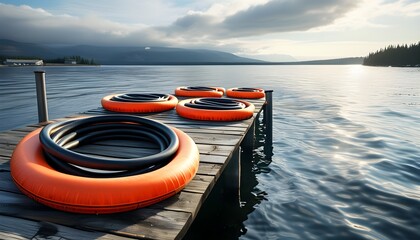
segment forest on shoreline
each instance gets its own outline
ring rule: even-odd
[[[420,67],[420,42],[416,44],[406,45],[408,44],[402,45],[397,45],[395,46],[391,45],[375,52],[371,53],[366,57],[364,58],[363,65],[372,66],[382,66],[405,67]]]

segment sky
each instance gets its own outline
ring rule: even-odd
[[[151,1],[129,0],[39,0],[35,1],[25,0],[0,0],[0,38],[24,42],[53,45],[77,45],[81,44],[107,46],[157,46],[207,49],[230,52],[242,56],[271,61],[307,60],[365,56],[372,52],[389,45],[418,43],[420,39],[420,1],[408,0],[202,0],[198,1],[184,0],[155,0]]]

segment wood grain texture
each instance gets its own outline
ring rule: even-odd
[[[63,239],[88,239],[111,240],[123,240],[134,239],[132,238],[123,237],[116,235],[102,232],[90,231],[85,231],[60,225],[48,222],[38,221],[32,221],[8,216],[4,216],[0,215],[0,239],[54,239],[58,240]]]

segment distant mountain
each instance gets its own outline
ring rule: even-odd
[[[10,40],[0,39],[0,56],[5,56],[5,57],[9,56],[30,57],[42,57],[49,58],[56,57],[55,53],[50,50],[49,48],[41,46],[36,44],[28,43],[24,43],[12,41]]]
[[[93,46],[83,45],[67,47],[60,47],[46,46],[30,43],[24,43],[7,40],[0,40],[0,56],[7,57],[26,57],[38,57],[42,59],[47,59],[62,58],[68,56],[80,56],[87,59],[94,59],[95,63],[104,64],[136,65],[147,64],[207,64],[258,63],[263,63],[263,61],[249,58],[240,57],[230,53],[217,51],[198,49],[189,49],[147,46],[141,47],[115,47]]]
[[[139,47],[116,47],[94,46],[83,45],[62,47],[54,46],[47,46],[38,44],[17,42],[9,40],[0,40],[0,58],[11,57],[35,57],[43,59],[53,59],[74,56],[79,56],[85,59],[93,59],[95,63],[107,65],[137,65],[160,64],[170,64],[174,65],[178,64],[235,64],[242,65],[246,64],[265,65],[330,65],[363,64],[363,57],[308,61],[303,61],[297,62],[292,58],[285,60],[291,62],[270,62],[242,57],[226,52],[198,49],[189,49],[147,46]]]

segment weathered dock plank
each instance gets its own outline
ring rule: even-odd
[[[124,213],[101,215],[94,215],[67,213],[55,210],[40,204],[19,193],[1,191],[0,200],[0,215],[10,216],[42,222],[47,222],[88,231],[95,231],[133,238],[172,239],[181,233],[185,234],[186,230],[185,225],[191,224],[192,220],[191,214],[186,212],[166,210],[159,208],[145,208]],[[172,206],[168,203],[164,206],[169,208]],[[87,238],[69,238],[72,239],[89,239]]]
[[[101,232],[91,231],[85,231],[60,225],[48,222],[36,221],[32,221],[14,217],[0,215],[0,239],[88,239],[111,240],[123,240],[134,239],[132,238],[122,237],[114,234],[110,234]]]
[[[28,133],[46,124],[33,124],[22,128],[6,131],[0,133],[0,238],[21,239],[38,238],[61,239],[59,238],[75,239],[180,239],[184,236],[204,202],[234,154],[237,154],[238,148],[254,121],[255,116],[260,112],[265,100],[250,100],[255,104],[256,108],[253,118],[247,120],[234,122],[213,122],[190,120],[178,116],[174,110],[157,114],[135,114],[141,116],[159,121],[182,130],[192,137],[196,143],[200,153],[200,162],[197,174],[194,178],[181,192],[170,198],[148,207],[124,213],[100,215],[93,215],[69,213],[55,210],[38,203],[23,195],[13,182],[10,173],[10,158],[18,142]],[[134,157],[157,152],[156,147],[146,143],[141,144],[128,140],[117,139],[98,142],[94,144],[78,147],[75,151],[87,154],[120,157]],[[52,121],[53,122],[98,115],[115,114],[100,108]]]

